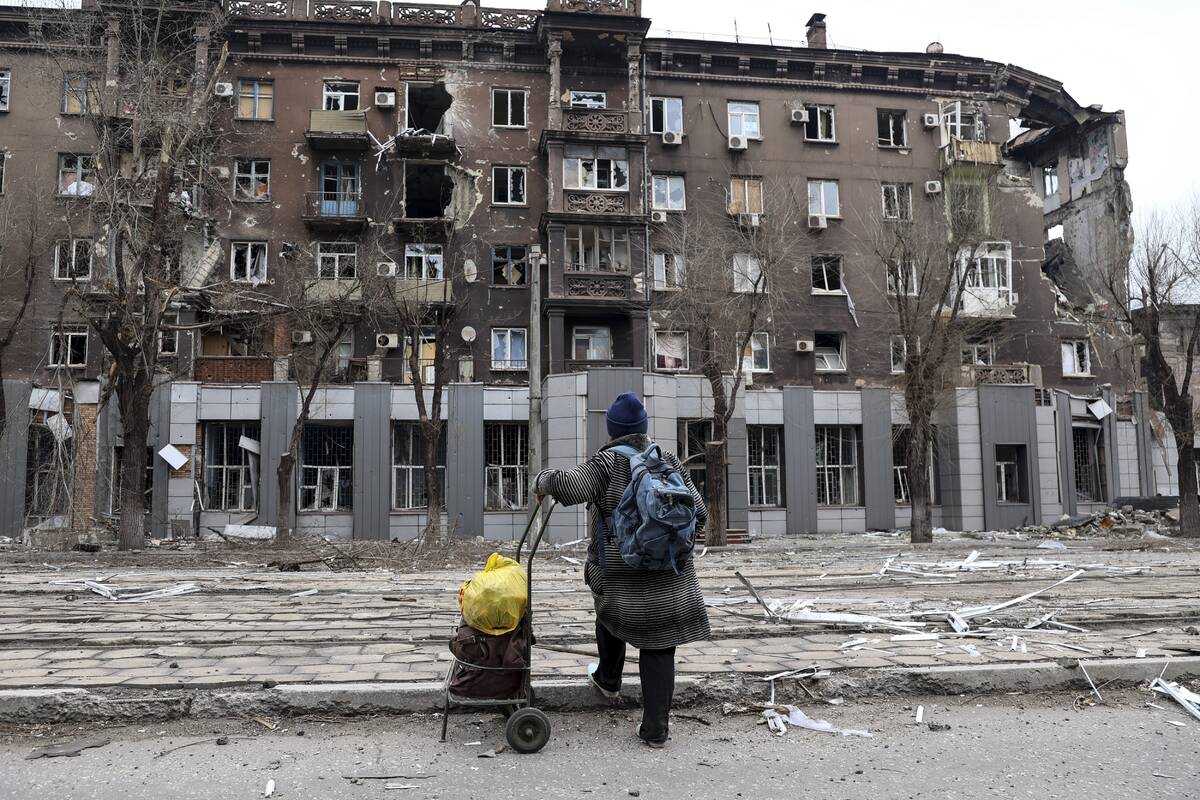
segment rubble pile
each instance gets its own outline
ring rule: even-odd
[[[1101,513],[1069,517],[1065,516],[1057,522],[1050,525],[1021,527],[1015,532],[1034,538],[1067,539],[1098,537],[1117,537],[1143,539],[1166,538],[1178,527],[1178,510],[1138,510],[1128,504],[1118,509],[1108,509]]]

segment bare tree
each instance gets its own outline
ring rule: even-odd
[[[1200,342],[1200,200],[1194,200],[1188,207],[1169,213],[1152,213],[1143,220],[1130,252],[1113,251],[1107,259],[1104,286],[1119,333],[1132,331],[1141,346],[1141,362],[1152,406],[1165,415],[1174,432],[1180,501],[1180,536],[1200,538],[1200,505],[1197,498],[1196,461],[1194,443],[1196,429],[1195,390],[1196,363]]]
[[[45,254],[46,246],[41,233],[42,223],[39,212],[39,203],[36,191],[20,198],[24,212],[19,223],[15,218],[13,193],[12,189],[0,204],[0,286],[19,287],[16,294],[0,296],[0,441],[5,437],[8,421],[7,401],[3,388],[6,352],[25,329],[25,322],[33,304],[37,265]],[[18,250],[15,258],[10,258],[13,250]]]
[[[716,186],[693,197],[689,210],[664,226],[656,240],[668,259],[657,267],[656,289],[667,289],[656,302],[661,330],[686,333],[686,348],[698,361],[690,366],[704,375],[712,396],[711,433],[705,447],[706,499],[709,513],[706,543],[719,546],[726,542],[726,475],[729,423],[735,413],[738,395],[753,370],[754,336],[766,328],[774,309],[785,307],[809,236],[805,218],[806,208],[799,199],[803,189],[787,177],[772,179],[731,177],[728,186]]]

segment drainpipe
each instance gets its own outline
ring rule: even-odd
[[[653,278],[653,250],[651,246],[650,234],[651,228],[649,223],[644,223],[644,234],[645,250],[643,291],[646,304],[645,316],[646,322],[646,337],[644,361],[650,371],[654,369],[654,333],[651,309]],[[649,108],[646,73],[647,61],[644,47],[640,55],[641,66],[639,78],[641,83],[640,95],[643,119],[642,131],[648,133],[650,129]],[[651,207],[649,151],[648,142],[643,145],[643,210],[647,212]]]
[[[545,259],[540,244],[531,247],[529,262],[530,296],[530,308],[527,343],[527,363],[529,379],[529,435],[528,472],[534,478],[544,467],[542,454],[542,363],[541,326],[542,322],[541,303],[541,274]],[[531,491],[528,496],[530,504],[535,503],[535,493]]]

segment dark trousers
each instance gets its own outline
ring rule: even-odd
[[[669,714],[673,697],[675,647],[663,649],[639,649],[639,670],[643,700],[643,711],[641,737],[648,741],[659,742],[667,740],[669,728]],[[597,621],[596,631],[599,660],[599,666],[595,678],[604,689],[615,691],[620,688],[626,653],[626,643],[611,633]]]

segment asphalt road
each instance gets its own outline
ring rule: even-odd
[[[806,711],[843,727],[870,729],[874,738],[844,737],[795,729],[776,737],[752,715],[721,716],[718,711],[689,709],[680,712],[709,722],[677,717],[668,749],[652,751],[633,740],[634,714],[629,711],[551,715],[555,734],[546,749],[532,757],[503,752],[490,760],[477,754],[504,744],[501,718],[473,713],[453,717],[450,743],[438,744],[435,718],[368,719],[355,724],[315,719],[281,721],[274,733],[249,720],[225,720],[101,730],[80,726],[0,732],[0,798],[27,800],[177,800],[263,797],[268,781],[274,781],[274,798],[325,800],[372,798],[480,800],[584,798],[790,799],[1003,797],[1048,799],[1195,798],[1200,794],[1200,724],[1161,699],[1133,691],[1108,694],[1104,706],[1078,708],[1074,696],[902,699],[836,707],[802,704]],[[112,743],[76,756],[24,760],[33,747],[97,732],[113,737]],[[344,777],[367,774],[415,776],[353,781]],[[924,724],[915,724],[913,709],[924,704]],[[950,730],[930,731],[929,722],[950,725]],[[210,740],[217,736],[230,737],[225,745]]]

